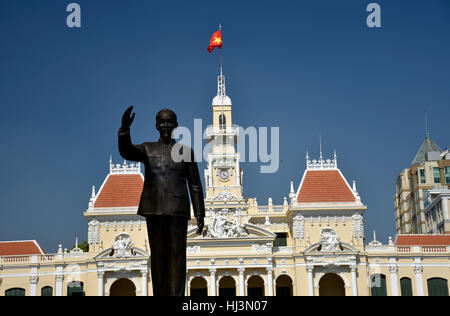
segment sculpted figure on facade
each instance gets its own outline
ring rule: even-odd
[[[117,258],[124,258],[129,257],[134,254],[133,250],[134,244],[131,239],[131,237],[127,234],[121,234],[119,235],[118,235],[113,243],[112,248],[113,249],[111,255]]]
[[[319,246],[320,251],[327,252],[333,252],[341,250],[340,242],[339,237],[337,234],[333,229],[329,228],[326,228],[322,230],[321,234],[320,247]]]

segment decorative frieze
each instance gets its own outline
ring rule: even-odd
[[[188,246],[186,249],[187,254],[195,254],[200,252],[200,246],[198,245],[194,245],[196,246]]]
[[[359,214],[355,214],[352,216],[353,222],[353,236],[358,240],[363,238],[364,236],[364,232],[363,219],[361,215]]]
[[[88,226],[88,243],[92,245],[96,245],[98,244],[100,239],[99,226],[99,221],[94,219],[94,220],[89,221]]]
[[[303,239],[304,235],[305,228],[304,221],[305,221],[303,216],[301,215],[296,215],[294,218],[293,224],[293,228],[294,236],[300,240]]]
[[[269,243],[265,244],[253,244],[252,247],[253,251],[258,252],[271,252],[272,248],[272,245]]]

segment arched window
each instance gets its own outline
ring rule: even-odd
[[[428,290],[428,295],[431,296],[449,296],[448,285],[448,283],[446,279],[440,278],[431,278],[427,280]]]
[[[191,280],[190,285],[190,296],[208,296],[207,282],[206,281],[203,277],[195,277]]]
[[[338,275],[334,273],[328,273],[321,277],[321,278],[319,282],[319,296],[345,296],[345,284],[341,277]]]
[[[124,278],[120,278],[113,283],[110,288],[110,296],[136,296],[136,288],[134,284],[131,280]]]
[[[371,285],[371,295],[374,296],[387,296],[386,281],[386,276],[382,274],[375,274],[370,277]]]
[[[292,284],[292,280],[289,276],[285,275],[280,275],[276,280],[276,296],[291,296],[293,295]]]
[[[402,296],[413,296],[412,289],[412,283],[410,278],[406,277],[400,279],[401,293]]]
[[[46,286],[41,289],[41,296],[53,296],[53,291],[52,287],[48,286]]]
[[[21,288],[12,288],[5,291],[5,296],[25,296],[25,290]]]
[[[247,296],[254,297],[259,297],[264,296],[264,281],[261,277],[257,275],[252,275],[248,280],[247,285],[248,283],[247,292]]]
[[[221,114],[219,117],[219,125],[220,129],[225,129],[226,125],[226,118],[224,114]]]
[[[85,296],[85,294],[83,288],[83,282],[77,281],[73,282],[68,283],[67,294],[67,296]]]
[[[225,276],[221,278],[219,282],[219,296],[236,296],[236,284],[234,278],[233,278],[230,276]]]

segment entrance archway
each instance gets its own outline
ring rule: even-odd
[[[254,297],[259,297],[264,296],[264,281],[261,277],[257,275],[253,275],[248,279],[247,284],[248,284],[247,289],[247,296]]]
[[[334,273],[327,273],[320,279],[319,284],[319,296],[345,296],[345,284],[341,277]]]
[[[233,277],[229,276],[225,276],[220,279],[219,284],[219,296],[236,296],[236,283]]]
[[[110,296],[136,296],[136,288],[133,282],[128,279],[117,279],[112,285],[110,289]]]
[[[207,281],[202,277],[195,277],[191,280],[190,285],[190,296],[208,296]]]
[[[276,296],[293,296],[293,284],[292,280],[289,276],[285,275],[280,275],[276,280]]]

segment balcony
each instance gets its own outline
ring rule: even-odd
[[[217,126],[211,125],[207,126],[205,133],[206,139],[209,140],[215,137],[234,136],[236,136],[235,137],[239,135],[239,126],[234,124],[231,126],[226,126],[222,128]]]

